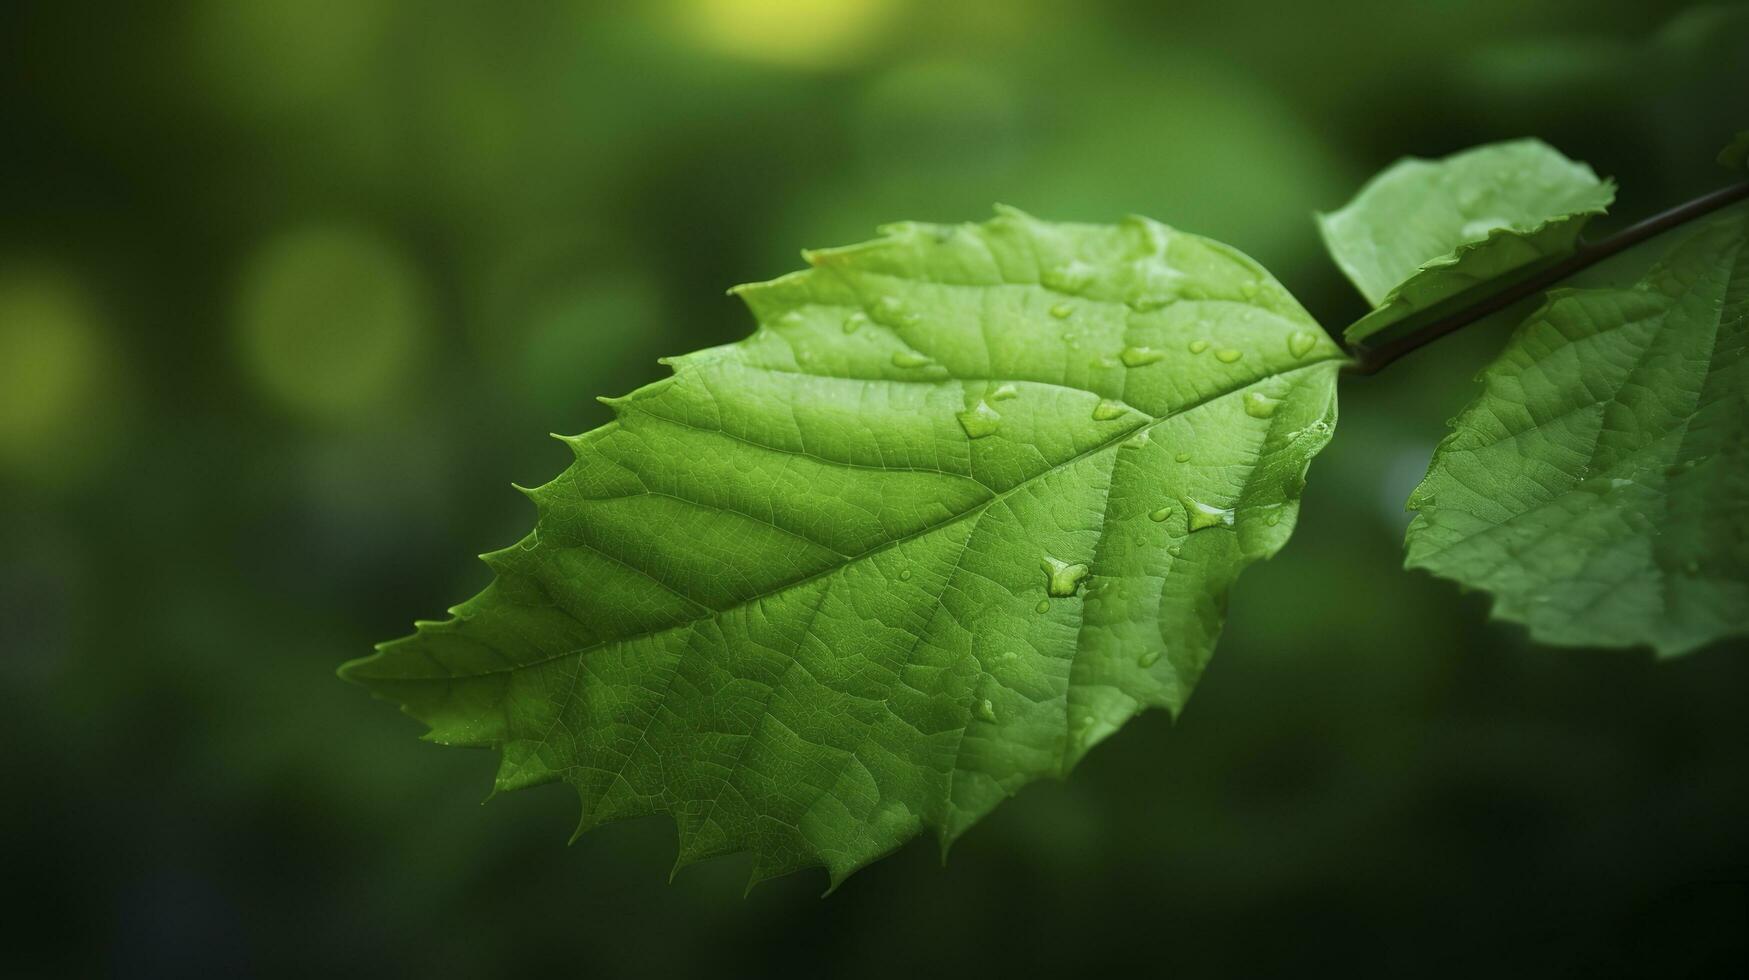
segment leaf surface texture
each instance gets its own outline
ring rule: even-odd
[[[1288,540],[1309,460],[1331,436],[1340,351],[1275,280],[1236,250],[1138,218],[1113,226],[1050,224],[1007,209],[983,225],[892,225],[873,243],[807,253],[811,269],[736,290],[760,324],[745,341],[672,359],[673,376],[610,402],[617,420],[569,441],[576,461],[555,481],[532,492],[539,524],[521,543],[488,556],[496,582],[437,622],[342,670],[405,708],[440,742],[501,748],[500,790],[564,780],[582,796],[582,830],[612,819],[667,812],[679,826],[679,865],[724,852],[751,851],[754,879],[822,865],[834,882],[929,828],[945,845],[1006,797],[1040,776],[1060,775],[1140,709],[1181,709],[1210,656],[1233,578]]]
[[[1613,200],[1614,185],[1538,140],[1520,140],[1472,148],[1437,161],[1407,158],[1379,173],[1341,210],[1319,216],[1320,229],[1330,254],[1375,310],[1345,330],[1347,341],[1356,344],[1403,320],[1471,290],[1505,288],[1514,276],[1571,253],[1587,220],[1604,212]]]
[[[1558,644],[1616,646],[1647,644],[1670,656],[1749,628],[1749,222],[1749,209],[1738,207],[1699,226],[1674,232],[1646,245],[1668,251],[1640,280],[1619,286],[1557,290],[1517,331],[1504,351],[1483,374],[1484,392],[1457,419],[1409,504],[1419,512],[1408,531],[1408,564],[1495,594],[1495,615],[1526,624],[1537,640]]]

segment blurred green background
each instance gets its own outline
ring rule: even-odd
[[[1344,390],[1339,438],[1314,467],[1297,539],[1238,586],[1222,648],[1180,724],[1148,715],[1098,750],[1070,781],[1032,787],[963,839],[945,869],[921,841],[820,899],[824,876],[795,875],[741,896],[746,864],[723,858],[666,882],[674,836],[662,820],[614,825],[566,848],[577,803],[562,787],[506,795],[482,810],[493,758],[418,742],[419,726],[333,676],[334,667],[483,587],[489,574],[471,555],[516,540],[534,515],[509,482],[542,483],[570,459],[544,432],[582,432],[607,418],[595,401],[660,376],[653,358],[742,337],[751,321],[724,288],[796,268],[798,248],[856,242],[892,219],[981,220],[999,200],[1051,219],[1112,220],[1134,211],[1231,242],[1262,260],[1332,329],[1363,311],[1321,251],[1311,219],[1395,157],[1535,134],[1621,180],[1617,225],[1722,182],[1711,153],[1748,120],[1743,12],[1629,0],[1128,3],[1056,0],[669,0],[649,3],[270,0],[101,4],[7,3],[0,12],[0,507],[0,736],[7,744],[0,972],[128,975],[642,973],[1145,970],[1181,976],[1292,972],[1686,975],[1743,965],[1749,920],[1749,651],[1729,643],[1663,664],[1643,652],[1540,649],[1448,584],[1400,571],[1404,499],[1503,331],[1485,324]]]

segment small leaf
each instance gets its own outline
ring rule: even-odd
[[[1377,175],[1342,210],[1318,216],[1322,235],[1334,259],[1375,309],[1344,332],[1349,343],[1357,343],[1410,316],[1483,284],[1508,285],[1510,274],[1527,271],[1572,252],[1587,220],[1605,211],[1614,198],[1614,184],[1598,178],[1588,166],[1569,160],[1539,140],[1520,140],[1477,147],[1437,161],[1406,158]]]
[[[1287,542],[1308,462],[1330,437],[1341,352],[1276,281],[1236,250],[1138,218],[1116,227],[1050,224],[1008,210],[981,226],[897,225],[874,243],[808,253],[812,269],[737,290],[761,324],[747,340],[673,359],[674,376],[612,401],[616,422],[568,441],[578,459],[558,480],[533,492],[540,523],[523,543],[487,557],[497,581],[454,614],[343,668],[343,675],[402,705],[442,743],[501,747],[499,790],[564,780],[582,796],[584,829],[621,817],[668,812],[679,826],[680,865],[735,850],[753,853],[753,879],[824,865],[834,882],[929,828],[945,846],[998,803],[1038,777],[1065,774],[1086,751],[1146,707],[1181,708],[1210,656],[1233,578]],[[1245,354],[1229,362],[1188,352],[1198,337]],[[1271,412],[1246,411],[1252,394],[1268,398]]]
[[[1547,643],[1606,646],[1649,645],[1670,656],[1749,629],[1749,209],[1737,208],[1677,237],[1658,240],[1669,251],[1639,282],[1626,286],[1559,290],[1519,328],[1499,358],[1484,373],[1484,393],[1458,417],[1408,506],[1419,511],[1408,532],[1408,564],[1495,594],[1495,615],[1526,624],[1535,638]]]

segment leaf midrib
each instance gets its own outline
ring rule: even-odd
[[[593,644],[510,666],[465,674],[447,674],[433,680],[459,681],[519,672],[572,656],[581,656],[610,645],[650,637],[685,628],[837,573],[852,565],[972,517],[987,508],[1043,478],[1103,452],[1119,447],[1135,434],[1233,395],[1272,378],[1287,377],[1342,358],[1342,354],[1330,354],[1287,369],[1258,376],[1216,391],[1163,415],[1152,417],[1146,422],[1123,430],[1107,440],[1059,463],[1052,465],[952,516],[889,541],[823,569],[721,607],[707,607],[710,612],[656,629],[605,639]]]

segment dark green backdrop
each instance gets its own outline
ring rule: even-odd
[[[484,586],[489,574],[471,555],[517,539],[534,515],[509,482],[541,483],[569,460],[547,431],[580,432],[606,419],[594,400],[658,377],[654,357],[739,338],[750,321],[724,288],[795,268],[797,248],[858,241],[885,220],[979,220],[999,200],[1053,219],[1110,220],[1135,211],[1230,242],[1264,261],[1332,328],[1362,305],[1322,255],[1311,220],[1396,156],[1535,134],[1621,180],[1617,225],[1722,181],[1711,152],[1749,119],[1746,19],[1639,0],[1117,3],[1061,0],[673,0],[643,4],[317,0],[90,3],[48,0],[0,6],[0,735],[5,744],[0,972],[171,974],[894,973],[1082,975],[1113,967],[1181,977],[1332,968],[1360,974],[1687,974],[1742,967],[1749,914],[1749,652],[1739,642],[1660,664],[1642,652],[1536,648],[1452,586],[1399,570],[1406,494],[1503,330],[1485,324],[1344,390],[1336,444],[1315,464],[1296,540],[1239,584],[1222,648],[1180,724],[1149,715],[1100,748],[1069,782],[1031,788],[966,837],[944,870],[923,842],[859,874],[824,902],[820,875],[787,877],[741,898],[745,865],[727,858],[667,880],[673,831],[659,821],[612,826],[567,849],[576,799],[561,787],[508,795],[481,809],[494,759],[417,742],[418,726],[332,676],[335,666]]]

